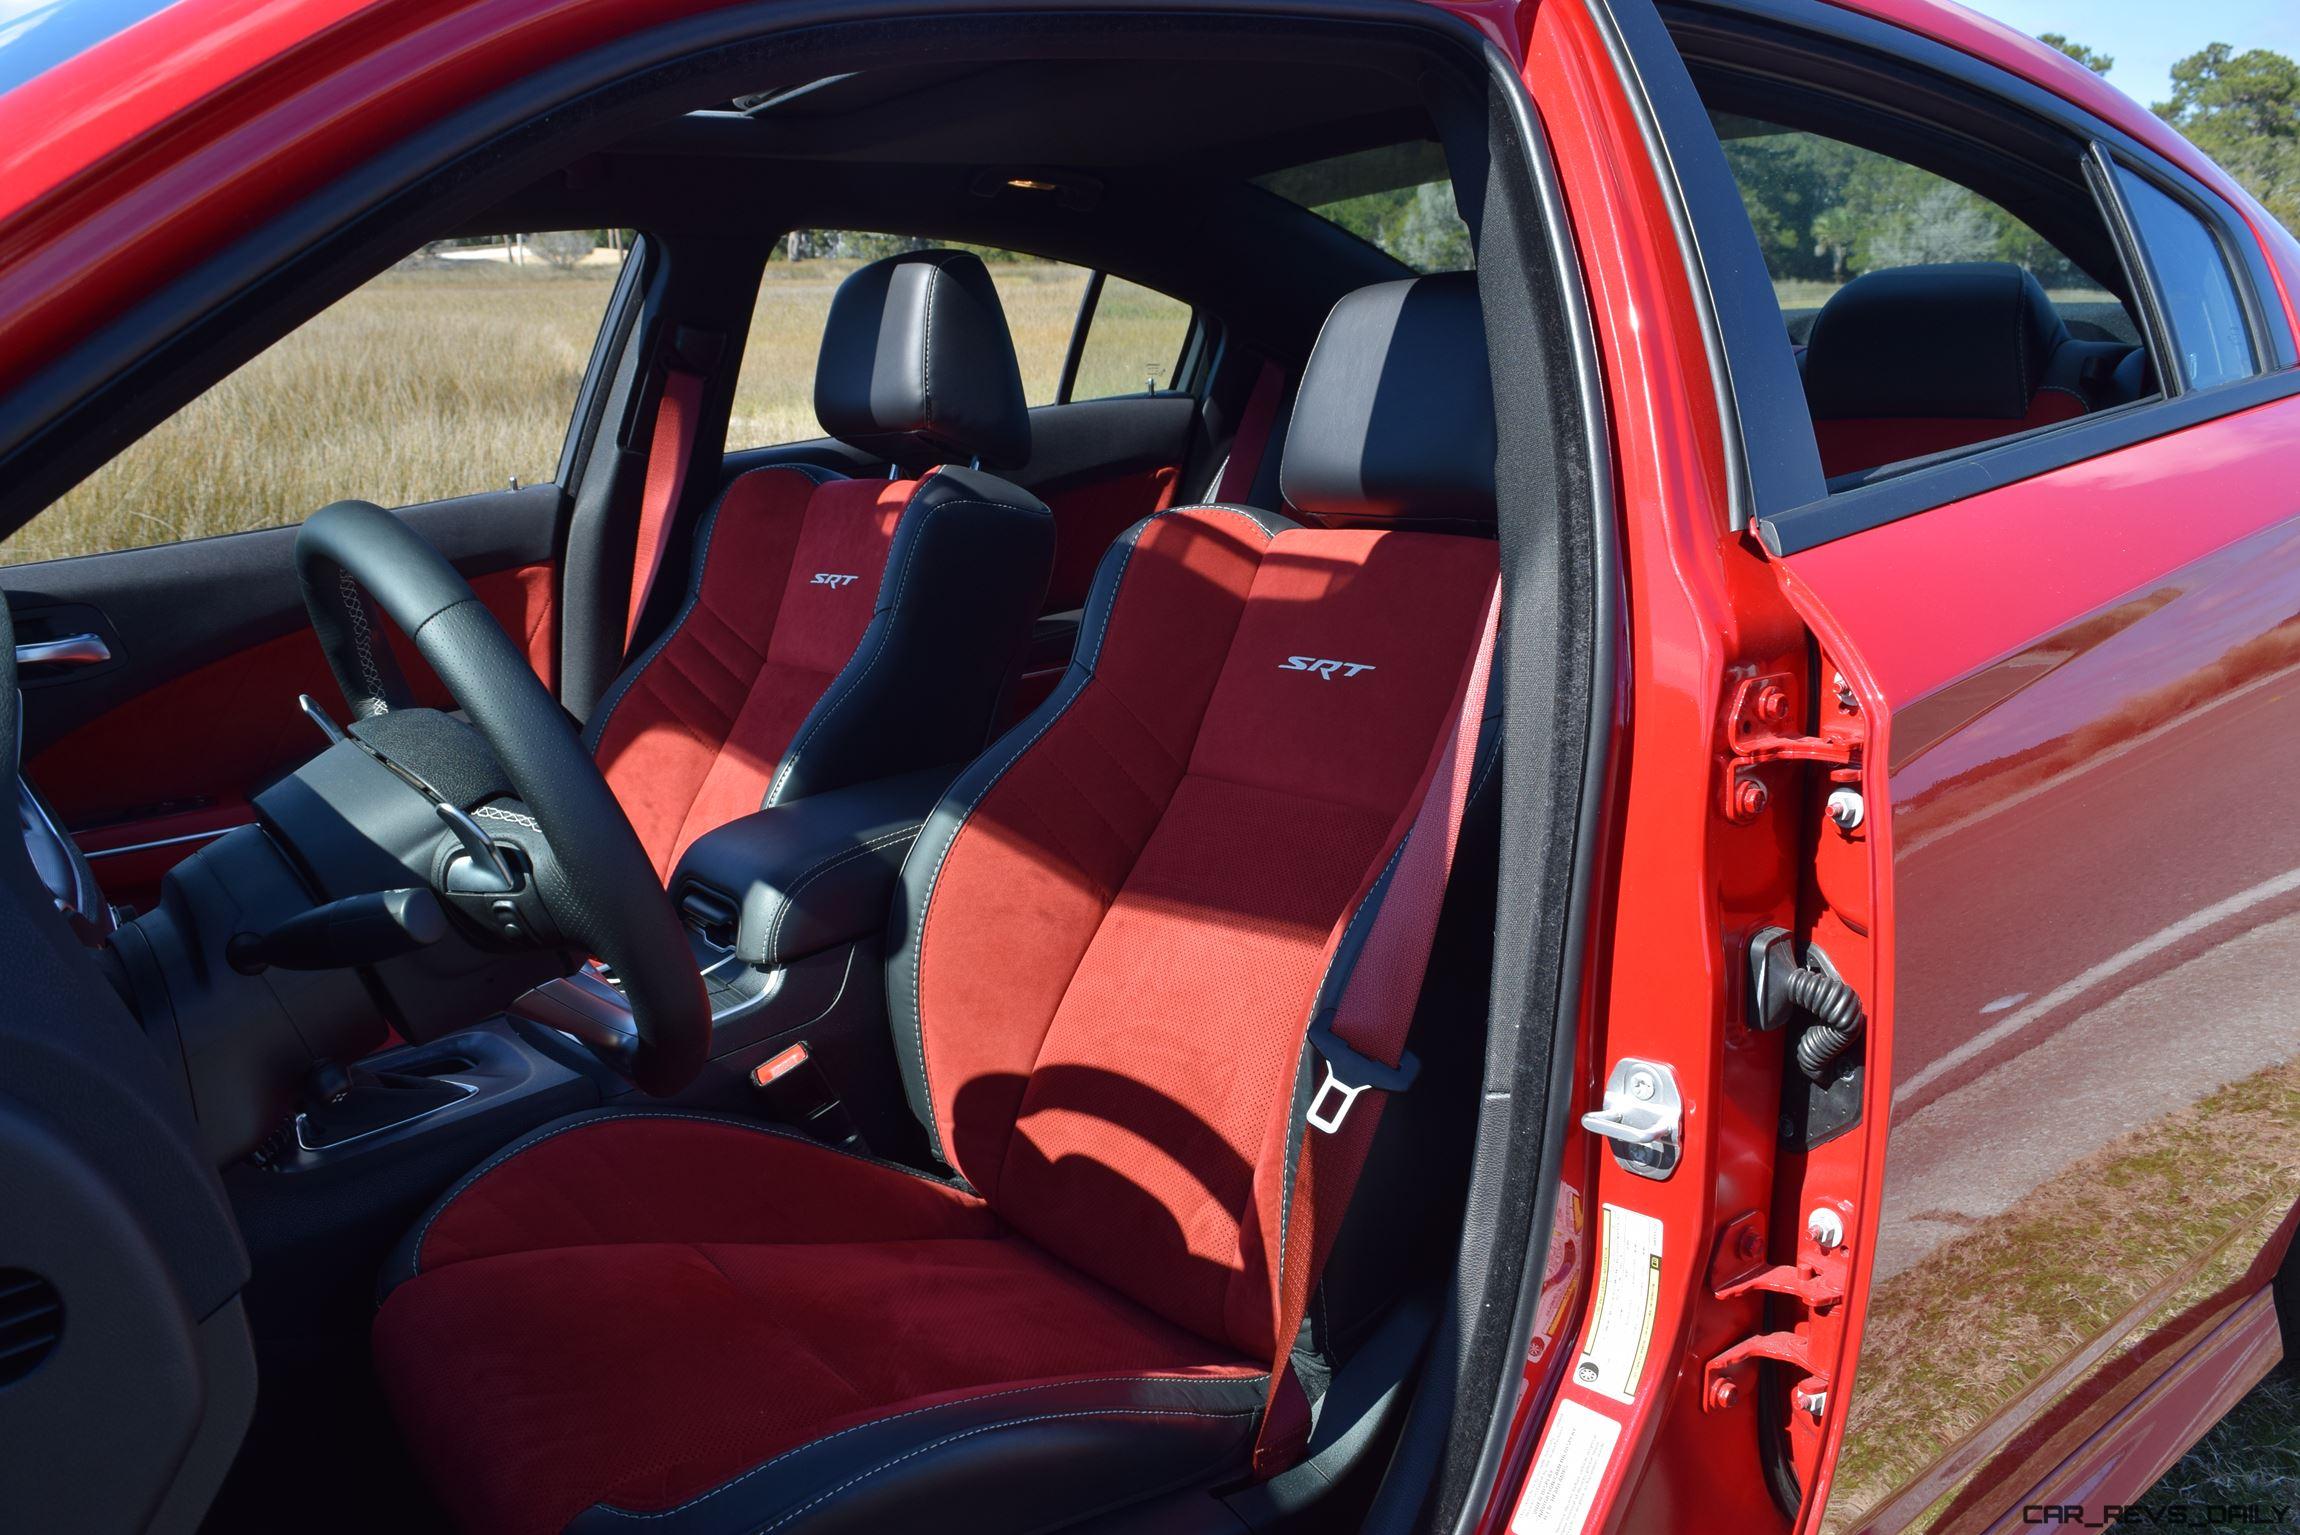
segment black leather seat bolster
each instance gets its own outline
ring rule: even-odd
[[[1010,680],[1022,659],[1051,574],[1055,538],[1053,515],[1037,498],[987,474],[947,465],[920,483],[898,527],[881,585],[878,609],[853,655],[800,727],[769,786],[764,802],[771,807],[855,783],[969,758],[985,747]]]
[[[1255,1433],[1267,1377],[1188,1378],[1144,1376],[1006,1387],[839,1431],[786,1452],[671,1510],[621,1510],[596,1504],[568,1524],[569,1535],[721,1535],[772,1528],[779,1535],[858,1535],[912,1527],[919,1509],[957,1510],[959,1527],[971,1529],[1043,1529],[1222,1475],[1234,1475]]]
[[[755,966],[777,966],[880,931],[885,925],[897,875],[919,828],[956,774],[957,763],[810,796],[736,819],[696,840],[682,858],[668,886],[676,903],[698,888],[725,898],[739,911],[735,948],[739,957]]]

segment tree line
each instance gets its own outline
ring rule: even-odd
[[[2048,288],[2091,286],[2066,258],[2012,214],[1956,184],[1909,164],[1834,140],[1727,117],[1718,121],[1727,154],[1774,280],[1835,285],[1865,271],[1924,262],[2000,260],[2026,265]],[[2300,64],[2268,49],[2240,52],[2216,42],[2174,66],[2171,97],[2152,109],[2230,172],[2288,227],[2300,230]],[[2057,33],[2041,39],[2097,73],[2109,71],[2114,59]]]

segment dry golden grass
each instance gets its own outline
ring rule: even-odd
[[[346,297],[192,402],[0,545],[0,564],[23,563],[293,523],[326,502],[351,496],[397,506],[550,479],[616,272],[610,264],[567,273],[474,262],[444,270],[385,274]],[[820,436],[811,405],[816,350],[832,293],[854,262],[771,262],[748,339],[728,440],[736,448]],[[1188,319],[1184,305],[1115,278],[1106,285],[1078,379],[1077,398],[1139,391],[1148,362],[1166,383]],[[1045,263],[993,264],[1032,403],[1050,402],[1086,276],[1081,270]]]
[[[1994,1409],[2106,1331],[2169,1276],[2189,1272],[2191,1280],[2154,1308],[2151,1324],[2230,1285],[2290,1209],[2300,1165],[2300,1062],[2287,1062],[2229,1084],[2197,1103],[2135,1129],[2042,1184],[2005,1215],[1981,1222],[1871,1291],[1857,1383],[1825,1527],[1843,1530],[1978,1428]],[[2272,1483],[2296,1447],[2288,1423],[2280,1441],[2236,1430],[2217,1437],[2213,1450],[2234,1477],[2255,1464]],[[2183,1463],[2165,1495],[2212,1479],[2210,1468]],[[2206,1146],[2242,1147],[2242,1157],[2202,1157]]]
[[[0,563],[18,563],[293,523],[328,501],[354,496],[395,506],[550,478],[614,276],[612,269],[561,274],[472,262],[439,272],[387,273],[358,289],[213,387],[0,544]]]

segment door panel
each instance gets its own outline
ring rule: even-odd
[[[2291,760],[2300,747],[2300,497],[2284,468],[2300,405],[2277,405],[2171,436],[1818,548],[1786,563],[1853,645],[1889,707],[1873,738],[1890,771],[1888,951],[1893,977],[1888,1068],[1869,1102],[1889,1102],[1889,1142],[1850,1417],[1828,1508],[1830,1529],[1978,1528],[2023,1502],[2130,1500],[2145,1491],[2196,1425],[2190,1382],[2208,1373],[2219,1397],[2273,1363],[2273,1331],[2248,1321],[2294,1213],[2300,1117],[2300,822],[2291,817]]]
[[[318,738],[295,704],[304,692],[339,716],[344,706],[307,624],[292,561],[294,529],[279,529],[0,570],[0,587],[15,612],[83,617],[107,635],[113,659],[103,666],[65,670],[27,692],[26,766],[88,855],[110,898],[148,906],[162,874],[210,836],[250,820],[249,795],[317,748]],[[474,590],[523,648],[548,684],[556,672],[554,541],[561,497],[556,486],[544,485],[409,508],[405,515],[471,578]],[[427,702],[446,704],[445,691],[395,630],[390,639],[415,691]]]

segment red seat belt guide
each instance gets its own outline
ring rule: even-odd
[[[1273,363],[1265,361],[1249,396],[1212,499],[1218,502],[1242,503],[1250,496],[1264,454],[1274,431],[1284,380],[1282,371]]]
[[[658,403],[645,473],[626,628],[626,652],[630,646],[642,611],[658,577],[694,447],[705,379],[701,374],[679,368],[668,369]]]

